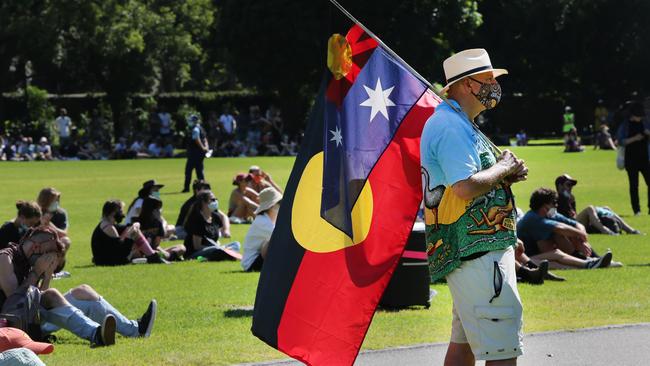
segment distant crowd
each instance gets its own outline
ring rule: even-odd
[[[103,125],[105,121],[94,111],[92,119],[92,126],[81,136],[65,108],[61,108],[53,124],[54,128],[55,144],[46,136],[16,136],[0,135],[0,160],[8,161],[57,160],[105,160],[109,159],[166,158],[182,156],[177,150],[185,148],[188,133],[185,120],[175,121],[166,108],[162,107],[150,114],[148,131],[135,131],[126,136],[117,137],[113,144],[111,135]],[[230,107],[225,107],[222,114],[211,111],[202,122],[207,134],[209,145],[214,157],[275,156],[296,156],[300,135],[290,135],[285,131],[280,110],[272,105],[263,113],[257,104],[249,107],[248,113],[241,115]]]

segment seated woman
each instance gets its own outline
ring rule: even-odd
[[[254,211],[257,209],[259,200],[258,193],[253,189],[248,186],[248,182],[252,180],[252,175],[250,174],[238,173],[233,180],[233,185],[238,186],[232,192],[229,201],[228,217],[233,224],[248,223],[252,222],[254,215]]]
[[[271,187],[261,191],[259,196],[260,200],[260,204],[257,210],[255,211],[256,217],[249,229],[244,241],[244,252],[241,264],[243,270],[248,272],[261,270],[265,259],[270,239],[275,226],[282,198],[282,194]]]
[[[12,243],[8,248],[0,249],[0,306],[21,286],[26,285],[37,286],[40,292],[40,307],[39,311],[42,333],[49,334],[61,328],[67,329],[78,337],[91,341],[91,346],[106,346],[114,344],[116,331],[127,337],[149,337],[156,317],[157,307],[156,299],[151,301],[147,310],[139,320],[129,320],[88,285],[80,285],[63,294],[49,285],[53,273],[63,257],[63,244],[59,241],[56,233],[49,228],[34,230],[17,245]]]
[[[156,180],[149,180],[144,182],[142,188],[139,190],[138,195],[132,202],[127,210],[126,223],[128,225],[132,223],[133,218],[140,216],[140,211],[145,198],[151,196],[160,199],[160,189],[164,187],[164,185],[156,183]],[[175,225],[168,225],[168,224],[164,217],[161,218],[165,232],[165,238],[171,238],[175,233]]]
[[[159,255],[167,260],[182,260],[186,248],[182,245],[175,245],[165,249],[160,247],[160,243],[165,235],[165,231],[161,217],[162,201],[155,197],[151,196],[144,199],[140,214],[137,218],[134,218],[134,223],[140,223],[140,230],[148,241],[150,245]]]
[[[192,187],[192,196],[187,199],[182,205],[180,209],[176,224],[176,234],[178,239],[185,239],[186,235],[183,225],[186,219],[188,213],[191,207],[196,200],[196,195],[202,191],[211,190],[211,187],[209,183],[203,180],[194,180]]]
[[[21,238],[30,228],[38,225],[41,219],[41,210],[39,206],[36,202],[20,201],[16,201],[17,215],[13,220],[7,222],[0,227],[0,249],[5,248],[11,243],[19,243]]]
[[[130,226],[120,224],[124,218],[123,207],[124,209],[124,202],[117,200],[110,200],[104,203],[102,211],[102,219],[93,232],[91,242],[91,246],[93,257],[93,262],[97,265],[118,265],[127,264],[131,262],[132,257],[142,255],[146,257],[148,263],[169,263],[160,257],[157,252],[153,250],[145,237],[140,230],[140,224],[136,223]]]
[[[128,207],[126,218],[126,225],[131,224],[133,218],[139,216],[141,208],[145,198],[151,196],[155,197],[160,198],[160,189],[164,187],[164,185],[156,183],[156,180],[149,180],[144,182],[141,189],[138,192],[137,196]]]
[[[239,242],[233,242],[223,246],[219,244],[219,239],[225,228],[221,216],[218,212],[219,205],[217,199],[211,191],[203,191],[197,195],[196,201],[192,206],[185,222],[184,227],[187,233],[185,241],[186,253],[187,258],[194,259],[201,257],[211,261],[241,259]]]
[[[581,144],[581,140],[579,136],[575,127],[573,127],[565,136],[564,140],[564,144],[565,148],[564,152],[580,152],[584,151],[584,147]]]

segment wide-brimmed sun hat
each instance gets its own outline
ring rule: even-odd
[[[485,49],[480,48],[478,49],[470,49],[459,52],[446,59],[443,63],[443,66],[447,83],[441,91],[443,93],[447,91],[451,85],[465,77],[491,71],[492,71],[494,78],[508,73],[508,71],[504,69],[497,69],[493,68],[488,54]]]
[[[255,210],[255,214],[258,214],[269,209],[282,200],[283,197],[282,194],[272,187],[269,187],[262,190],[259,194],[259,207]]]

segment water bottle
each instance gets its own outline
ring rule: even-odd
[[[198,256],[197,259],[197,261],[201,262],[205,262],[209,260],[203,256]]]

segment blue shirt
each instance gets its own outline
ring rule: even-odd
[[[462,112],[456,112],[446,103],[441,103],[424,127],[421,139],[421,164],[428,172],[430,176],[429,189],[440,185],[451,186],[457,182],[468,178],[479,171],[487,168],[496,162],[488,144],[483,139],[478,137],[476,132],[456,101],[449,99],[448,101]]]
[[[432,281],[436,281],[460,266],[462,259],[484,252],[499,250],[516,245],[514,207],[511,192],[500,184],[485,194],[471,199],[464,199],[454,193],[451,187],[456,183],[466,179],[478,172],[489,168],[496,163],[496,155],[488,141],[475,128],[456,101],[448,100],[458,111],[454,110],[448,103],[441,103],[426,123],[421,138],[421,159],[424,194],[424,213],[426,228],[426,239],[430,271]]]
[[[525,251],[527,255],[532,256],[540,253],[536,243],[541,240],[547,240],[552,238],[554,229],[561,223],[576,227],[578,222],[559,213],[557,213],[551,217],[544,217],[533,211],[528,211],[517,223],[517,237],[522,240],[526,249]]]

